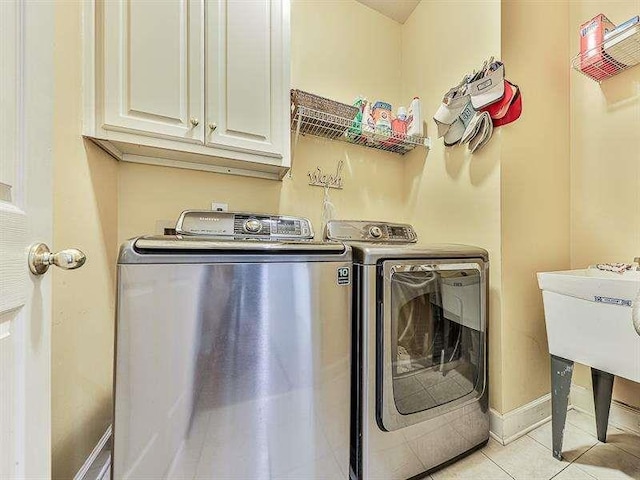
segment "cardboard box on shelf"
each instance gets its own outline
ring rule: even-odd
[[[599,14],[592,19],[580,26],[580,67],[583,72],[595,79],[601,80],[614,74],[620,70],[620,66],[604,52],[603,44],[606,33],[615,29],[615,25],[603,14]]]

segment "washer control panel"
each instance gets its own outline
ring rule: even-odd
[[[412,226],[408,224],[402,224],[385,222],[353,221],[333,220],[328,222],[325,231],[325,239],[337,241],[355,241],[385,243],[415,243],[417,240],[417,236]]]
[[[252,238],[267,240],[306,240],[313,239],[314,233],[310,222],[307,218],[286,216],[212,211],[200,211],[190,210],[182,212],[176,225],[176,234],[181,235],[194,235],[237,238],[245,239]]]

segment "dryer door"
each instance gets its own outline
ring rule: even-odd
[[[382,276],[378,284],[380,305],[377,324],[378,345],[377,360],[377,418],[381,428],[390,431],[424,421],[457,408],[482,396],[485,386],[485,356],[487,287],[485,263],[477,258],[447,261],[404,261],[392,260],[383,262],[381,270]]]

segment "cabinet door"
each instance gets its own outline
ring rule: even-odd
[[[271,157],[278,163],[288,165],[289,157],[289,42],[289,0],[206,0],[207,120],[206,144],[211,146],[258,153]]]
[[[204,0],[104,0],[102,4],[103,14],[104,64],[104,114],[102,127],[106,129],[198,143],[204,142],[204,97],[203,93],[204,73],[203,58]]]

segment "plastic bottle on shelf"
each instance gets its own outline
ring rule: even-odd
[[[347,137],[353,140],[357,140],[361,136],[362,132],[363,118],[363,113],[367,102],[366,98],[361,95],[356,98],[353,104],[358,110],[350,128],[348,130],[346,134]]]
[[[399,107],[397,111],[397,115],[392,118],[391,123],[391,131],[392,135],[382,144],[389,150],[398,153],[403,153],[403,149],[400,145],[406,135],[406,129],[407,125],[406,121],[407,115],[406,107]]]
[[[395,117],[392,121],[392,130],[394,134],[400,136],[400,138],[407,133],[407,109],[404,107],[398,107],[396,119]]]
[[[391,114],[392,108],[390,104],[386,102],[381,101],[377,101],[374,105],[373,110],[373,116],[375,124],[375,132],[384,135],[391,135]]]
[[[408,110],[407,121],[407,135],[412,136],[423,137],[423,128],[421,116],[420,105],[420,101],[419,97],[414,97],[410,105]]]
[[[363,134],[371,134],[375,132],[375,122],[373,117],[372,112],[371,102],[365,101],[362,112],[362,116],[361,129]]]

